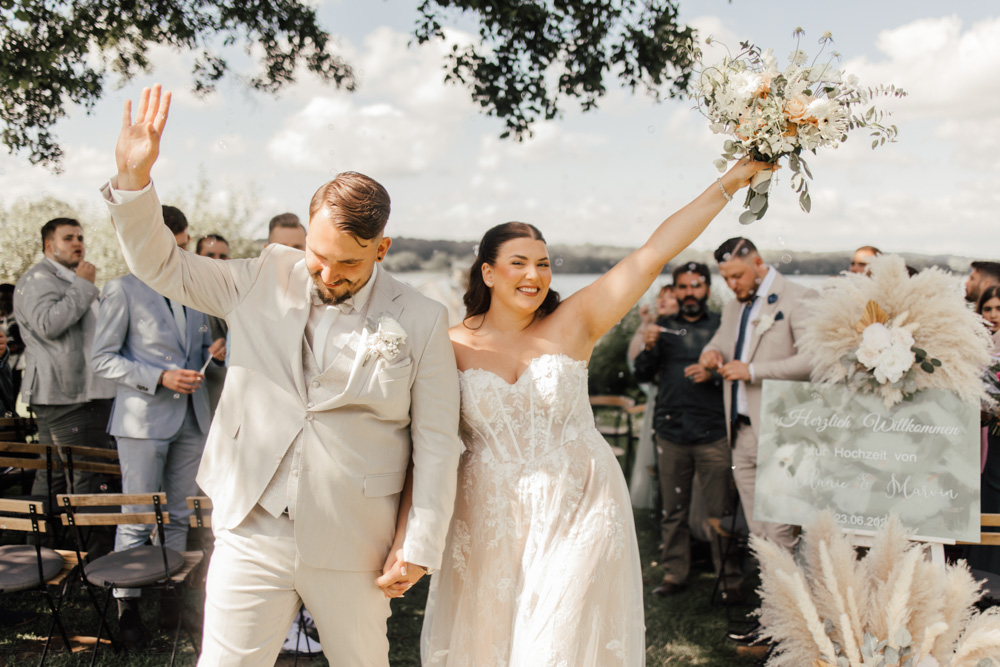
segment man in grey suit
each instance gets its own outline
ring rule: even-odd
[[[160,222],[160,209],[151,178],[169,108],[169,97],[157,86],[143,91],[135,123],[127,101],[116,150],[117,174],[102,190],[128,263],[136,275],[159,292],[228,321],[232,334],[229,371],[197,480],[213,501],[215,545],[207,581],[201,665],[273,665],[300,603],[311,610],[322,642],[338,665],[389,667],[386,625],[394,582],[405,588],[441,563],[455,498],[461,443],[458,436],[459,390],[454,353],[447,335],[447,311],[378,267],[392,241],[383,234],[390,212],[389,194],[373,178],[347,171],[319,188],[311,200],[305,252],[271,243],[256,259],[222,261],[179,251]]]
[[[706,346],[698,362],[708,370],[719,370],[724,380],[724,403],[730,440],[733,447],[732,461],[736,486],[751,533],[767,537],[791,551],[798,539],[793,526],[753,520],[757,461],[757,445],[761,421],[761,389],[763,380],[808,380],[811,368],[808,357],[796,350],[796,342],[801,335],[805,307],[804,300],[816,295],[814,291],[788,281],[773,267],[765,264],[753,243],[746,238],[736,237],[725,242],[714,252],[720,271],[736,298],[725,305],[719,329]]]
[[[164,529],[166,546],[177,551],[185,551],[190,513],[185,498],[197,494],[196,476],[211,421],[208,398],[201,371],[210,354],[212,342],[206,315],[164,298],[131,274],[107,283],[100,304],[93,356],[94,369],[100,376],[118,383],[108,432],[116,438],[122,469],[123,493],[166,492],[170,523]],[[127,645],[140,643],[146,635],[138,616],[138,590],[118,588],[120,639]],[[118,526],[114,550],[124,550],[145,543],[154,526],[136,524]],[[187,221],[178,209],[163,205],[163,217],[179,248],[188,244]],[[179,607],[161,609],[161,623],[166,627],[175,626]],[[133,506],[131,511],[145,511],[142,506]]]
[[[14,313],[25,345],[25,373],[21,389],[22,397],[37,417],[40,443],[66,445],[104,446],[110,401],[92,400],[95,388],[100,386],[90,370],[88,344],[97,320],[92,308],[100,292],[95,285],[96,267],[86,261],[83,231],[79,222],[70,218],[54,218],[40,228],[44,259],[26,272],[15,285]],[[32,491],[35,496],[68,491],[69,480],[56,476],[50,490],[44,473],[38,473]],[[76,471],[71,485],[76,493],[96,492],[100,478],[93,473]]]

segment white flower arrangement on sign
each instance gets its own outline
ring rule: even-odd
[[[891,516],[885,528],[876,534],[875,543],[864,558],[858,561],[857,553],[828,510],[823,512],[806,528],[797,559],[776,544],[754,535],[750,544],[761,565],[761,605],[759,613],[763,634],[776,644],[767,662],[768,667],[996,667],[1000,662],[1000,607],[978,613],[974,606],[982,593],[964,561],[944,567],[925,559],[921,544],[912,542],[896,516]]]
[[[391,362],[400,354],[400,346],[406,342],[406,332],[398,322],[387,314],[381,314],[376,322],[370,319],[366,324],[368,334],[365,344],[367,350],[361,366],[366,366],[376,354]]]
[[[742,42],[738,53],[728,55],[719,65],[703,66],[691,92],[699,109],[709,120],[713,132],[728,136],[723,145],[723,155],[714,162],[720,171],[725,171],[728,162],[745,157],[774,164],[786,156],[791,170],[791,185],[799,194],[799,205],[807,213],[811,207],[807,181],[812,175],[802,155],[803,150],[815,152],[820,147],[836,148],[854,129],[869,128],[873,148],[895,141],[897,126],[881,124],[887,113],[872,106],[862,110],[876,96],[904,97],[906,92],[892,85],[862,88],[854,75],[846,75],[832,64],[840,55],[833,51],[827,62],[818,62],[823,49],[833,41],[829,32],[820,37],[820,51],[812,61],[798,48],[803,29],[797,28],[794,33],[796,45],[784,70],[780,69],[771,49],[764,51],[749,42]],[[763,217],[767,209],[771,170],[758,173],[748,191],[741,223],[748,224]]]
[[[847,384],[855,392],[872,392],[880,396],[888,409],[923,389],[942,389],[952,391],[964,401],[977,404],[988,396],[981,379],[982,368],[990,363],[991,338],[978,317],[966,305],[960,280],[938,268],[926,269],[911,277],[901,256],[882,255],[870,263],[870,274],[847,274],[827,279],[817,298],[808,301],[803,333],[798,342],[798,349],[812,357],[812,381]]]

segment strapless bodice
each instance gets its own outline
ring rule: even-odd
[[[576,439],[598,436],[589,402],[586,363],[563,354],[546,354],[533,359],[515,383],[509,383],[491,371],[472,368],[460,373],[461,395],[461,436],[468,450],[474,454],[498,461],[529,462]]]

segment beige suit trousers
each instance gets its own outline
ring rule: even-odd
[[[732,455],[733,473],[742,506],[752,535],[766,537],[790,552],[794,549],[798,539],[796,528],[790,525],[753,520],[756,481],[758,440],[751,426],[740,424],[737,428],[735,443]]]
[[[297,553],[293,523],[286,517],[274,518],[258,505],[239,526],[232,530],[217,529],[207,582],[202,653],[198,664],[204,667],[233,666],[273,667],[299,607],[304,603],[314,618],[326,656],[331,664],[364,667],[388,667],[388,640],[386,634],[386,621],[390,614],[389,602],[374,582],[381,572],[355,572],[313,568],[302,562]]]

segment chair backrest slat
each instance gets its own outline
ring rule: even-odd
[[[57,495],[59,506],[66,507],[68,499],[73,507],[84,507],[126,505],[154,505],[153,497],[158,495],[160,505],[165,506],[168,497],[162,492],[139,494],[63,494]]]
[[[27,453],[40,455],[44,456],[49,450],[54,450],[55,446],[48,444],[29,443],[21,441],[13,442],[6,442],[0,442],[0,452]]]
[[[996,527],[1000,526],[1000,514],[985,513],[981,515],[981,526],[988,527]]]
[[[100,526],[142,524],[157,524],[156,512],[116,513],[96,513],[74,512],[72,518],[65,514],[61,515],[62,525],[70,525],[74,523],[79,526]],[[169,512],[163,510],[161,514],[165,524],[169,522]]]
[[[11,530],[23,532],[35,532],[36,526],[38,532],[42,533],[46,532],[46,524],[43,516],[39,516],[34,522],[29,518],[8,517],[0,516],[0,530]]]
[[[63,445],[63,450],[68,453],[72,453],[75,456],[83,456],[95,458],[110,459],[108,460],[118,461],[119,457],[118,451],[114,449],[73,445]]]
[[[45,459],[10,457],[0,456],[0,467],[8,467],[24,469],[43,470],[47,469],[48,464]],[[62,462],[57,458],[53,458],[52,465],[54,470],[62,468]]]

